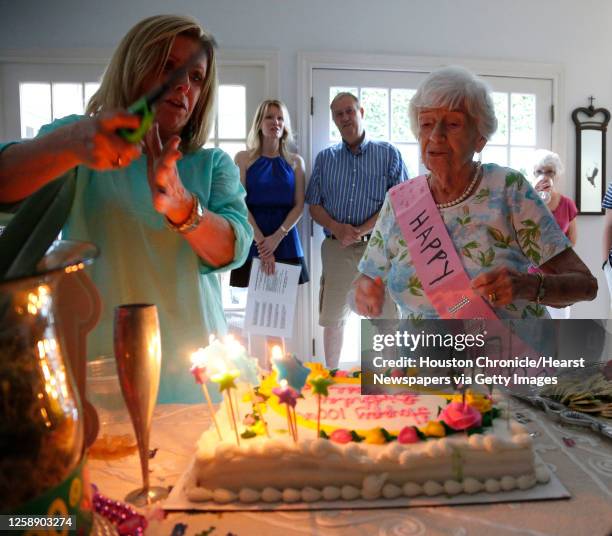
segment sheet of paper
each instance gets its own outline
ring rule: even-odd
[[[297,297],[297,289],[301,266],[292,265],[276,262],[274,275],[268,275],[263,272],[261,263],[258,258],[253,258],[249,282],[245,318],[245,331],[249,333],[287,338],[291,338]]]

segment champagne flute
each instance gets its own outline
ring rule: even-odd
[[[536,187],[539,196],[546,205],[550,202],[552,196],[552,192],[553,184],[552,180],[549,176],[545,176],[537,182]]]
[[[169,491],[163,487],[151,487],[149,481],[149,439],[152,416],[156,402],[160,378],[161,354],[160,331],[156,305],[148,304],[128,304],[115,307],[114,326],[114,347],[117,370],[122,392],[129,412],[137,440],[142,474],[143,487],[129,493],[124,500],[138,506],[143,506],[167,497]]]

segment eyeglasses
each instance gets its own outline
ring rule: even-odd
[[[549,177],[552,177],[556,175],[556,171],[553,169],[538,169],[534,171],[534,177],[538,177],[542,175]]]

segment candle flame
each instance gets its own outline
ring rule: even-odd
[[[200,367],[206,366],[207,357],[203,348],[199,348],[191,354],[190,358],[192,365]]]
[[[272,359],[274,360],[278,360],[282,359],[283,356],[282,351],[280,346],[276,345],[274,345],[271,350]]]

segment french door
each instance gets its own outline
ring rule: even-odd
[[[323,149],[340,141],[340,136],[332,120],[329,105],[334,96],[341,91],[350,91],[358,97],[365,111],[364,123],[368,138],[389,141],[397,146],[402,155],[411,178],[425,172],[420,158],[417,141],[411,131],[408,113],[408,103],[428,73],[422,72],[379,70],[314,68],[312,72],[312,154],[311,170],[317,154]],[[493,99],[499,125],[498,130],[483,151],[482,160],[516,168],[526,174],[531,172],[530,161],[534,148],[551,148],[551,114],[553,81],[549,79],[500,77],[483,75],[493,91]],[[324,237],[322,228],[313,223],[311,242],[311,274],[313,342],[313,355],[323,356],[323,330],[318,324],[318,299],[320,287],[319,280],[321,269],[320,248]],[[343,367],[359,364],[359,318],[352,314],[345,329],[345,342],[340,362]]]

